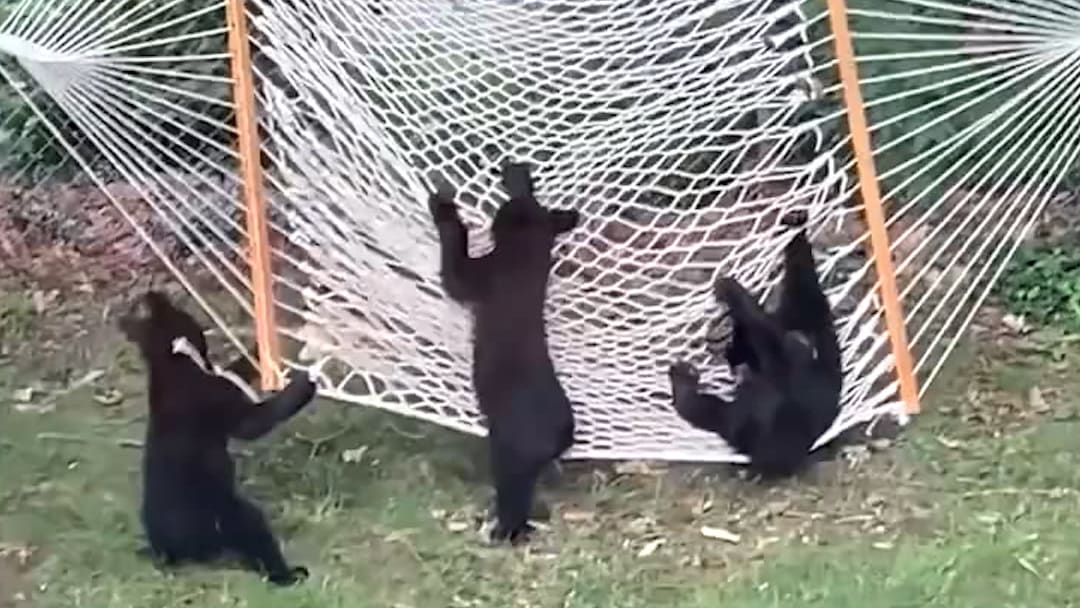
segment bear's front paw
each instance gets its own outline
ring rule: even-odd
[[[669,376],[673,387],[679,388],[696,390],[700,380],[700,374],[694,365],[688,362],[675,362],[669,368]]]
[[[796,228],[803,227],[808,222],[809,214],[806,209],[795,209],[788,212],[780,219],[780,223],[785,226],[792,228]]]

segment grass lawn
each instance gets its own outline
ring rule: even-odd
[[[164,575],[135,555],[142,543],[137,513],[138,470],[145,398],[140,365],[100,314],[74,302],[43,318],[19,294],[0,297],[0,385],[0,607],[170,607],[174,606],[506,608],[827,606],[838,607],[1080,606],[1080,421],[1076,419],[1079,350],[1049,338],[982,339],[964,351],[925,403],[926,413],[893,445],[854,449],[799,481],[769,488],[742,480],[731,467],[634,463],[568,463],[540,493],[552,510],[549,526],[525,549],[491,548],[480,541],[476,524],[490,497],[480,440],[383,413],[325,401],[260,443],[237,446],[245,490],[265,507],[291,561],[308,566],[313,578],[298,588],[277,590],[238,568],[188,568]],[[708,538],[702,526],[726,529],[738,539]]]

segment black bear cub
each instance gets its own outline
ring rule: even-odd
[[[732,278],[721,279],[716,286],[716,299],[727,306],[734,327],[725,355],[732,369],[742,368],[732,402],[699,392],[699,374],[690,363],[676,363],[669,369],[674,407],[680,416],[695,427],[719,434],[727,443],[750,459],[750,468],[765,479],[795,475],[811,461],[810,450],[814,442],[831,426],[839,412],[842,383],[841,355],[830,306],[820,284],[810,245],[805,234],[806,212],[795,211],[781,219],[785,227],[798,229],[784,251],[785,273],[780,286],[780,301],[776,312],[768,313],[742,285]]]
[[[440,240],[442,284],[449,297],[471,307],[474,319],[473,342],[473,383],[479,407],[487,420],[489,451],[496,494],[496,523],[490,535],[493,541],[525,542],[532,528],[527,521],[536,484],[545,467],[571,447],[575,425],[570,401],[562,388],[549,355],[544,318],[544,308],[555,237],[576,227],[580,218],[575,210],[547,209],[536,201],[530,167],[521,163],[505,163],[501,169],[501,179],[509,198],[496,212],[492,226],[494,249],[483,257],[469,258],[466,228],[458,214],[454,191],[445,185],[430,196],[429,205]]]
[[[227,554],[237,555],[250,567],[280,585],[293,584],[307,577],[307,569],[288,565],[261,511],[237,492],[233,460],[226,449],[230,437],[255,440],[302,409],[314,397],[315,387],[305,372],[294,374],[286,388],[258,404],[240,386],[210,368],[204,331],[193,317],[173,304],[165,294],[151,291],[137,300],[120,322],[121,330],[139,349],[149,375],[149,419],[143,456],[143,491],[141,517],[150,548],[142,551],[162,565],[210,561]],[[239,362],[231,367],[235,370],[245,369]]]

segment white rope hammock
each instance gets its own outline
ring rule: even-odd
[[[578,437],[569,457],[742,461],[714,436],[691,429],[670,409],[666,369],[673,358],[695,361],[715,391],[730,390],[730,373],[704,346],[710,322],[720,314],[710,292],[717,276],[732,274],[757,291],[775,283],[783,238],[774,225],[786,209],[810,206],[821,271],[837,310],[846,371],[843,413],[823,439],[898,407],[892,362],[862,230],[851,195],[846,137],[828,138],[843,121],[842,111],[807,112],[811,99],[836,97],[826,14],[799,11],[800,2],[712,1],[526,3],[504,0],[357,2],[298,0],[258,0],[250,3],[271,223],[281,245],[274,250],[275,281],[298,298],[279,297],[277,307],[299,321],[281,330],[304,343],[304,357],[333,357],[319,383],[323,395],[391,410],[471,433],[484,433],[470,387],[469,315],[444,297],[437,278],[436,237],[425,208],[428,178],[436,173],[458,186],[465,221],[477,228],[478,253],[486,245],[487,220],[503,197],[492,169],[507,155],[535,162],[543,203],[578,208],[586,221],[560,243],[547,307],[552,354],[578,417]],[[1013,251],[1076,158],[1080,4],[1062,1],[853,1],[851,10],[908,325],[923,393],[936,376]],[[246,310],[251,298],[230,108],[223,3],[204,0],[24,0],[0,27],[0,49],[22,67],[0,64],[10,87],[26,72],[56,105],[34,107],[44,121],[59,110],[80,132],[53,132],[73,156],[77,136],[90,140],[101,157],[77,159],[102,187],[91,161],[107,160]],[[995,106],[961,128],[933,138],[952,118],[991,100]],[[894,163],[889,155],[921,137],[929,142]]]

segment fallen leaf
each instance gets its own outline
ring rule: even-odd
[[[1039,572],[1029,561],[1022,557],[1017,556],[1016,559],[1020,566],[1038,578],[1043,578]]]
[[[666,541],[666,539],[660,538],[646,543],[638,553],[636,557],[643,558],[648,557],[654,554]]]
[[[562,515],[563,520],[569,522],[583,522],[592,521],[595,517],[595,513],[591,511],[572,510],[564,512]]]
[[[1002,319],[1002,322],[1005,327],[1017,334],[1023,334],[1030,331],[1030,327],[1027,323],[1025,317],[1021,315],[1006,314]]]
[[[106,389],[106,390],[94,393],[93,399],[98,403],[106,407],[110,407],[120,404],[124,399],[123,393],[115,389]]]
[[[14,561],[21,567],[26,567],[30,562],[37,550],[35,547],[28,545],[0,543],[0,559],[9,559]]]
[[[47,294],[42,291],[37,291],[33,292],[31,299],[36,314],[41,315],[48,311],[51,303],[55,300],[58,294],[55,290]]]
[[[1038,386],[1032,386],[1028,395],[1030,405],[1033,411],[1040,414],[1049,412],[1052,409],[1045,399],[1041,390]]]
[[[648,517],[638,517],[628,522],[627,522],[624,528],[625,532],[631,535],[638,536],[648,533],[655,525],[655,520]]]
[[[708,539],[720,540],[734,544],[741,542],[741,536],[722,528],[707,526],[703,526],[700,530],[701,535]]]
[[[958,449],[962,447],[962,442],[955,440],[939,435],[935,439],[944,446],[950,449]]]
[[[783,500],[779,501],[773,501],[766,504],[764,509],[768,517],[773,517],[782,515],[791,508],[791,502],[787,500]]]
[[[692,512],[695,516],[701,516],[711,511],[714,504],[711,495],[706,495],[693,507]]]
[[[678,562],[680,566],[684,567],[689,566],[694,566],[694,558],[700,556],[696,555],[685,555],[680,558]]]
[[[346,463],[358,463],[362,461],[364,455],[368,449],[366,445],[358,448],[343,450],[341,456],[342,461]]]
[[[49,402],[40,404],[28,403],[24,403],[16,404],[13,409],[18,413],[37,414],[45,414],[55,410],[55,403]]]
[[[94,383],[105,375],[104,370],[91,370],[75,381],[68,386],[68,390],[75,390],[84,386]]]
[[[865,445],[848,445],[841,448],[841,456],[850,468],[854,469],[859,467],[868,461],[870,457],[870,448]]]

